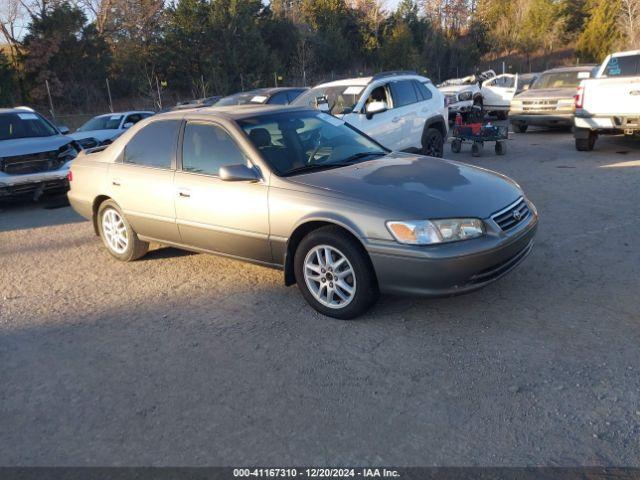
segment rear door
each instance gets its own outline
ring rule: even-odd
[[[517,88],[518,76],[510,74],[502,74],[483,82],[481,91],[483,98],[483,105],[486,110],[508,110],[510,107],[510,103],[516,92]]]
[[[125,147],[121,162],[110,164],[108,172],[108,184],[110,196],[117,202],[137,233],[159,240],[164,240],[178,243],[180,239],[177,227],[174,202],[174,181],[176,153],[180,120],[164,120],[150,123],[134,134]]]
[[[263,182],[231,182],[221,180],[218,175],[220,167],[227,165],[250,164],[248,158],[234,139],[231,133],[217,123],[200,121],[188,121],[184,128],[181,155],[181,168],[175,174],[175,204],[178,227],[184,244],[224,254],[270,263],[272,258],[268,238],[269,231],[268,216],[268,186]]]

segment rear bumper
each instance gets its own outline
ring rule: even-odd
[[[575,127],[578,129],[583,129],[604,132],[616,133],[623,132],[627,130],[636,131],[640,131],[640,115],[631,116],[617,115],[590,116],[588,115],[576,115],[575,120]]]
[[[0,197],[4,197],[24,195],[36,195],[47,192],[54,191],[66,191],[69,187],[67,176],[71,162],[67,162],[61,168],[52,171],[18,175],[8,175],[0,172]]]
[[[523,124],[535,126],[554,127],[569,127],[573,125],[574,121],[574,117],[573,113],[536,114],[530,113],[515,113],[511,112],[509,118],[510,122],[513,124]]]
[[[498,237],[490,236],[469,241],[464,255],[457,255],[460,245],[452,244],[423,248],[420,254],[415,247],[406,248],[409,255],[394,254],[368,249],[377,277],[381,293],[434,297],[458,295],[479,289],[497,280],[518,266],[531,252],[538,222],[537,214],[533,214],[529,223],[520,227],[508,236]]]

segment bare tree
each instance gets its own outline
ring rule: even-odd
[[[640,0],[621,0],[621,10],[618,19],[621,31],[623,35],[624,48],[636,49],[640,47]]]
[[[17,70],[18,64],[18,57],[20,50],[20,40],[25,28],[27,14],[20,0],[4,0],[0,9],[0,32],[5,41],[8,46],[10,56],[9,60],[12,66]]]

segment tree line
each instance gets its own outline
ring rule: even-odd
[[[410,69],[425,74],[436,81],[473,72],[489,59],[516,54],[525,60],[516,69],[531,69],[532,58],[571,47],[574,62],[600,62],[612,49],[640,47],[640,0],[402,0],[394,10],[386,9],[383,0],[273,0],[267,4],[257,0],[101,0],[6,0],[0,9],[1,31],[5,44],[0,52],[0,105],[25,104],[48,106],[49,95],[58,107],[69,110],[105,109],[108,93],[115,99],[145,99],[158,108],[180,98],[195,98],[264,86],[309,84],[345,75],[360,75],[388,69]]]

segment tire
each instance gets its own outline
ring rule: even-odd
[[[505,155],[507,150],[507,146],[505,142],[501,141],[497,141],[495,145],[495,153],[498,155]]]
[[[379,293],[374,271],[369,258],[361,245],[352,237],[338,227],[327,226],[314,231],[303,238],[295,252],[294,265],[296,281],[304,298],[315,310],[324,315],[343,320],[353,319],[365,313],[378,299]],[[327,251],[336,270],[331,270],[327,267],[326,256]],[[336,271],[343,274],[352,272],[345,277],[337,281]],[[331,288],[335,292],[329,294]]]
[[[591,151],[594,149],[597,138],[597,134],[589,130],[587,138],[575,138],[575,146],[576,150],[581,151]]]
[[[519,133],[526,133],[528,126],[527,124],[514,123],[512,125],[514,132]]]
[[[126,219],[118,205],[112,200],[106,200],[100,205],[97,215],[97,223],[100,236],[105,246],[111,255],[119,260],[127,262],[137,260],[146,254],[149,248],[149,243],[140,240],[128,221]]]
[[[423,135],[422,142],[422,153],[423,155],[441,158],[444,152],[444,139],[442,133],[438,129],[432,128],[428,128]]]
[[[475,157],[480,157],[482,153],[483,148],[483,144],[481,142],[475,141],[474,141],[472,145],[472,156]]]
[[[497,119],[500,121],[502,121],[507,120],[508,116],[508,112],[504,111],[497,111],[496,114]]]
[[[462,141],[459,139],[454,139],[451,144],[451,149],[453,153],[460,153],[462,148]]]

